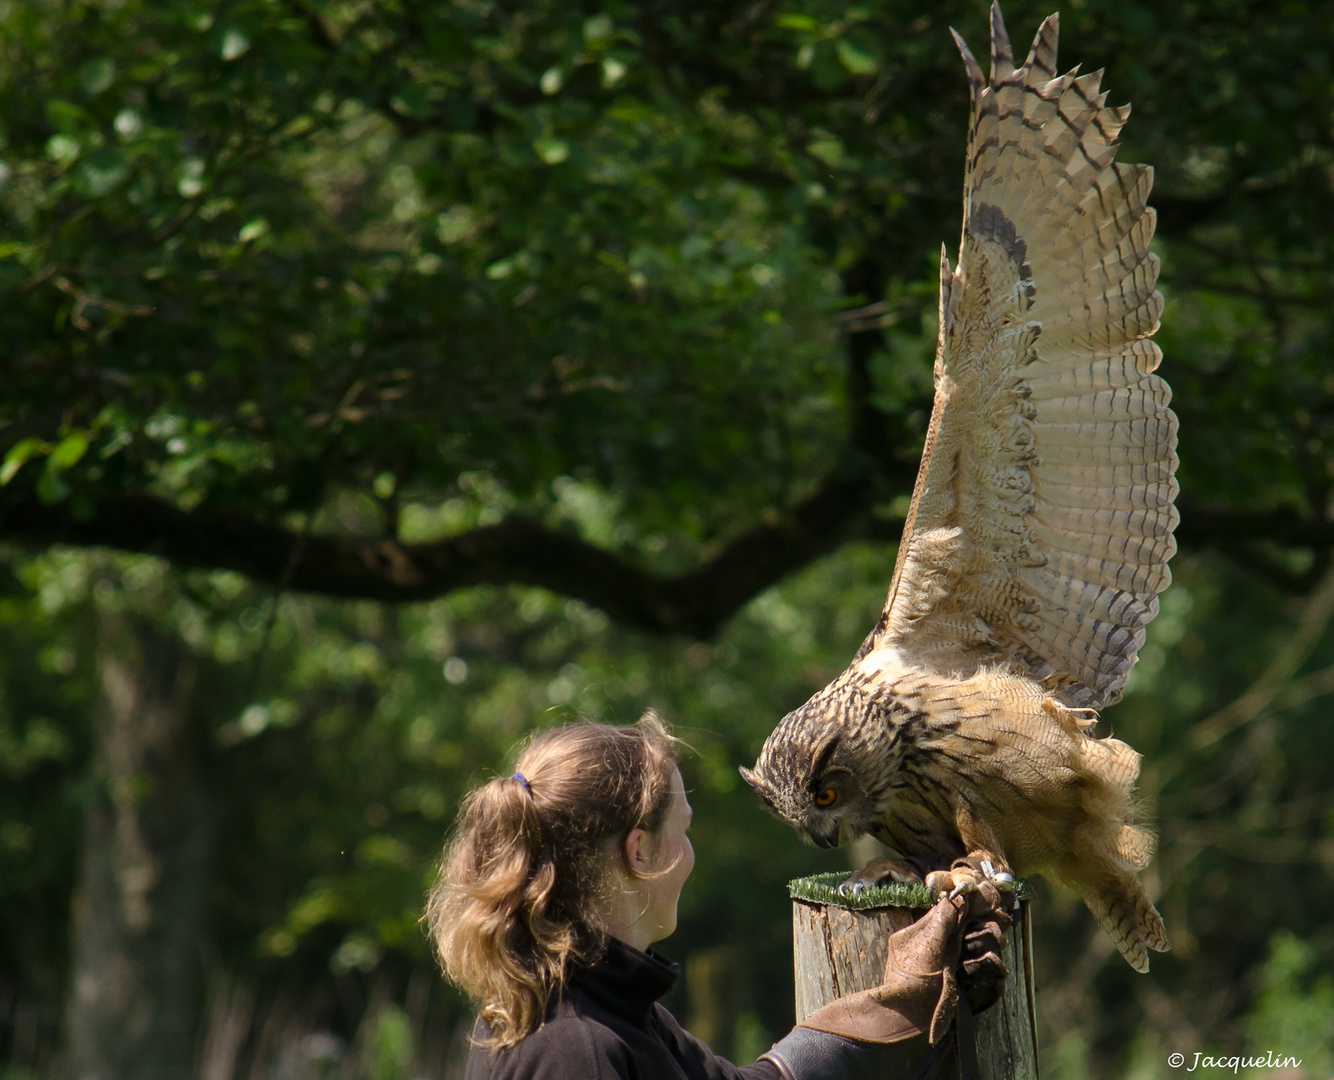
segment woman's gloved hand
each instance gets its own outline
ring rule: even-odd
[[[1007,909],[1010,901],[988,882],[980,882],[976,889],[953,898],[945,895],[920,920],[890,936],[884,980],[877,988],[839,998],[806,1018],[788,1038],[779,1042],[767,1055],[784,1069],[784,1045],[793,1039],[792,1052],[800,1046],[808,1053],[822,1042],[800,1035],[804,1028],[867,1043],[892,1043],[925,1033],[933,1045],[943,1037],[955,1015],[961,985],[975,1012],[998,1000],[1007,971],[1000,958],[1006,930],[1013,924]],[[786,1074],[797,1077],[831,1075],[818,1071],[797,1072],[788,1067]]]
[[[997,895],[1002,907],[993,907],[965,923],[961,955],[962,961],[957,970],[959,985],[974,1014],[981,1013],[999,1000],[1003,992],[1008,971],[1001,957],[1005,947],[1005,933],[1014,923],[1010,912],[1002,906],[1010,901],[1005,893]]]

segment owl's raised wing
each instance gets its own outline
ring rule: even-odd
[[[1156,217],[1146,204],[1153,176],[1150,167],[1114,163],[1116,139],[1130,108],[1107,108],[1098,73],[1055,75],[1057,16],[1043,22],[1025,65],[1016,69],[998,6],[993,6],[990,80],[956,33],[970,79],[972,104],[961,255],[953,274],[942,250],[939,342],[935,368],[935,399],[923,458],[884,615],[861,651],[892,643],[911,660],[941,670],[966,672],[985,662],[1004,662],[1053,686],[1071,706],[1099,706],[1117,700],[1170,577],[1167,562],[1175,550],[1176,425],[1167,384],[1154,373],[1162,355],[1151,339],[1162,311],[1157,258],[1148,251]]]

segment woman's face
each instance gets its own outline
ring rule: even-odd
[[[687,834],[693,814],[679,769],[673,769],[670,801],[662,824],[653,833],[647,834],[650,840],[649,874],[658,875],[643,880],[650,905],[645,912],[645,928],[651,935],[649,944],[667,938],[676,928],[678,902],[683,886],[695,863],[693,847]]]
[[[651,832],[639,828],[632,830],[625,840],[622,856],[614,856],[623,873],[622,884],[604,915],[608,931],[615,937],[640,950],[669,936],[676,928],[678,902],[682,888],[694,865],[694,850],[686,834],[693,812],[688,802],[679,768],[672,773],[668,807],[660,826]],[[627,862],[630,873],[624,873]]]

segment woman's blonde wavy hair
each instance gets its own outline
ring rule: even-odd
[[[636,827],[654,831],[667,813],[677,742],[656,714],[650,713],[633,726],[614,727],[587,721],[539,733],[520,751],[514,767],[525,781],[510,776],[494,779],[472,792],[464,801],[425,915],[445,975],[474,999],[492,1034],[485,1044],[496,1048],[514,1045],[542,1024],[551,997],[563,989],[572,961],[594,961],[605,946],[607,934],[596,913],[605,906],[611,850]]]

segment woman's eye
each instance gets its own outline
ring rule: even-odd
[[[836,790],[832,787],[828,787],[819,792],[815,800],[816,805],[823,808],[830,807],[836,803],[838,796]]]

